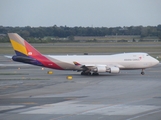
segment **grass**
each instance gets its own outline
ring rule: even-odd
[[[47,78],[46,79],[36,78],[23,78],[19,79],[21,78],[9,79],[1,79],[0,77],[0,80],[51,80]]]
[[[91,53],[113,53],[118,52],[116,53],[127,52],[161,52],[161,47],[95,47],[89,46],[91,47],[87,46],[89,47],[40,47],[36,48],[42,53],[45,54],[57,54],[62,53],[66,54],[75,53],[86,53],[84,52]],[[14,53],[12,48],[0,47],[0,54],[6,54],[4,55],[11,54],[16,54]]]
[[[91,47],[87,46],[89,47],[47,47],[49,48],[45,47],[37,48],[38,50],[44,54],[51,53],[55,54],[56,53],[68,53],[66,54],[71,53],[86,53],[84,52],[91,53],[112,53],[119,52],[117,53],[124,52],[154,52],[161,51],[161,47]]]
[[[30,75],[27,73],[0,73],[0,75]]]
[[[64,43],[46,44],[31,44],[34,46],[42,53],[45,54],[80,54],[87,53],[92,54],[97,53],[99,54],[104,53],[102,54],[108,53],[106,54],[115,53],[132,52],[146,52],[153,56],[154,57],[159,56],[159,59],[161,59],[161,42],[134,42],[136,43],[130,42],[121,43],[117,42],[119,43]],[[10,44],[10,43],[4,43],[0,44],[0,54],[6,55],[11,54],[15,54]]]

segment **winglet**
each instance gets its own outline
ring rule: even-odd
[[[73,63],[77,66],[81,65],[81,64],[75,61]]]

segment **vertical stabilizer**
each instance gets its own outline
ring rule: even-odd
[[[31,45],[20,36],[16,33],[8,33],[8,35],[10,39],[12,46],[17,56],[35,56],[40,55],[42,54],[38,51]]]
[[[8,33],[8,35],[10,39],[12,46],[16,54],[12,58],[14,61],[21,62],[29,64],[37,65],[38,66],[42,66],[46,67],[51,68],[62,70],[62,68],[53,61],[52,61],[47,57],[43,55],[31,45],[29,43],[16,33]]]

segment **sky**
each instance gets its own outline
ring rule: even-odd
[[[161,0],[0,0],[0,26],[10,26],[14,27],[18,26],[23,27],[27,26],[36,27],[42,26],[44,27],[55,26],[53,25],[61,26],[76,27],[74,26],[91,27],[109,27],[138,26],[142,25],[143,26],[156,26],[161,24]]]

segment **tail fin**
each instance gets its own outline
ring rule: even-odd
[[[16,33],[8,33],[8,35],[10,39],[10,41],[14,50],[16,54],[16,56],[15,54],[12,58],[14,61],[26,63],[35,65],[39,66],[43,66],[42,61],[41,63],[41,59],[46,59],[42,54],[31,45]]]
[[[48,67],[48,68],[52,68],[61,70],[64,68],[62,68],[53,61],[51,61],[49,57],[48,59],[47,57],[43,55],[31,45],[16,33],[8,33],[8,35],[10,39],[12,46],[15,51],[16,55],[15,54],[12,58],[14,61],[21,62],[34,65]]]
[[[8,33],[8,35],[10,39],[13,49],[14,49],[17,56],[35,56],[40,55],[42,54],[38,51],[31,45],[16,33]]]

